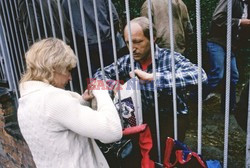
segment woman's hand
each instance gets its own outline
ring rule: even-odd
[[[88,90],[86,89],[82,95],[82,98],[86,101],[91,101],[94,97],[93,92],[92,94],[92,90]]]

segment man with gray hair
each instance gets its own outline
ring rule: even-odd
[[[154,88],[152,60],[153,58],[155,60],[156,80],[156,85],[158,93],[158,101],[161,137],[161,146],[164,148],[165,141],[167,137],[173,137],[174,132],[173,125],[173,116],[172,87],[173,89],[171,66],[171,50],[159,48],[158,45],[154,44],[154,58],[151,54],[150,39],[150,29],[149,20],[145,17],[139,17],[130,21],[131,36],[134,64],[135,69],[134,73],[140,80],[141,98],[143,106],[143,116],[144,122],[148,124],[151,130],[153,137],[153,145],[152,156],[155,160],[156,152],[156,146],[155,117]],[[188,126],[188,109],[184,99],[184,91],[188,86],[197,85],[198,81],[198,67],[180,54],[175,52],[174,54],[175,64],[176,83],[177,93],[177,102],[178,124],[178,139],[182,141],[184,140],[186,131]],[[128,54],[118,59],[117,62],[110,65],[104,68],[105,78],[108,82],[109,87],[114,87],[116,83],[116,76],[115,71],[117,66],[120,79],[125,82],[129,80],[132,76],[131,69],[130,55]],[[129,44],[128,24],[124,30],[124,36],[127,47]],[[98,79],[103,79],[101,70],[100,69],[95,73],[94,77]],[[205,73],[202,69],[202,81],[204,82],[208,79]],[[136,161],[131,163],[133,168]],[[155,36],[155,29],[154,34]]]

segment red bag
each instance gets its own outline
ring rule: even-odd
[[[168,138],[166,141],[166,145],[164,157],[164,167],[169,168],[177,167],[180,168],[207,168],[206,164],[205,163],[202,159],[197,153],[193,152],[184,144],[180,142],[169,137]]]
[[[146,123],[141,125],[128,128],[125,128],[123,132],[123,135],[130,135],[139,133],[139,144],[141,152],[142,157],[141,164],[141,168],[155,168],[155,164],[154,161],[151,160],[150,157],[149,153],[153,145],[151,133],[149,128]]]
[[[166,146],[164,156],[163,168],[171,168],[175,167],[180,168],[207,168],[206,164],[202,159],[197,153],[193,152],[184,144],[179,141],[173,139],[169,137],[168,137],[166,141]],[[127,128],[123,131],[123,135],[125,135],[125,136],[139,133],[139,144],[141,152],[142,157],[141,164],[141,168],[155,168],[155,163],[154,161],[150,159],[150,157],[149,153],[153,145],[151,133],[149,127],[145,124],[143,124],[138,126]]]

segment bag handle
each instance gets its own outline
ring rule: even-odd
[[[164,156],[164,161],[163,163],[164,167],[169,168],[170,168],[174,167],[177,163],[178,160],[176,159],[177,160],[173,163],[174,164],[170,163],[170,159],[173,148],[175,144],[175,140],[169,137],[168,137],[166,141]]]
[[[180,164],[184,164],[190,161],[192,157],[192,156],[196,158],[196,159],[200,164],[203,168],[206,168],[206,166],[204,162],[202,161],[200,157],[197,153],[193,152],[188,153],[186,160],[184,160],[183,156],[183,152],[182,150],[178,150],[174,153],[176,154],[176,159]]]
[[[123,131],[123,136],[128,136],[130,135],[139,133],[139,144],[142,157],[141,164],[141,168],[155,168],[154,160],[153,162],[150,158],[150,157],[149,153],[152,148],[153,145],[151,133],[149,127],[148,128],[147,124],[142,124],[137,126],[126,128]]]
[[[141,125],[140,125],[132,127],[125,128],[123,131],[123,136],[125,136],[139,133],[145,130],[147,126],[147,124],[143,124]]]
[[[149,128],[145,123],[146,127],[144,130],[145,131],[140,132],[139,137],[139,144],[141,152],[142,157],[141,164],[141,168],[155,168],[154,160],[153,162],[150,158],[150,157],[149,153],[152,148],[153,144],[151,133]]]
[[[168,137],[166,141],[166,146],[164,156],[164,160],[163,164],[165,168],[172,168],[178,163],[182,164],[182,165],[190,161],[193,155],[196,159],[203,168],[207,168],[206,165],[197,153],[190,151],[192,150],[186,150],[189,148],[182,146],[183,149],[181,150],[176,150],[175,154],[176,158],[175,162],[174,163],[170,163],[171,154],[175,145],[180,145],[178,141],[176,141],[172,138]],[[184,157],[183,159],[184,154],[184,151],[188,151],[189,152],[185,160]],[[177,142],[177,144],[175,143]]]

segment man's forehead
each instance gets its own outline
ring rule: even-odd
[[[142,28],[138,23],[134,22],[130,22],[130,25],[131,31],[135,31],[140,30],[142,31]],[[125,30],[128,30],[128,23],[125,28]]]
[[[130,24],[131,34],[140,33],[144,34],[143,33],[143,32],[142,28],[139,24],[135,22],[131,22]],[[128,32],[128,24],[125,28],[124,33],[127,34]]]

